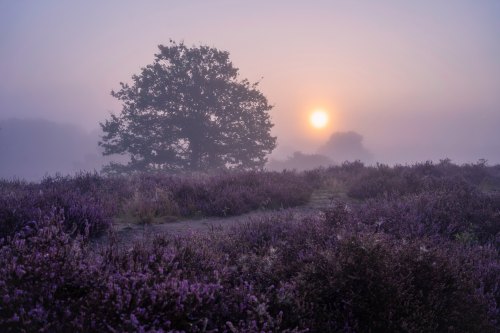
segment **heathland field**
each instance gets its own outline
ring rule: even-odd
[[[482,162],[458,166],[445,159],[437,164],[428,162],[407,166],[366,166],[357,162],[303,172],[228,172],[208,174],[140,174],[104,177],[96,174],[82,174],[71,177],[48,177],[38,183],[0,181],[0,332],[412,332],[500,332],[500,166],[489,166]]]

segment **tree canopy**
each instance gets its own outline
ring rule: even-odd
[[[363,136],[353,131],[349,131],[347,132],[334,132],[326,143],[319,149],[319,153],[329,157],[334,161],[338,163],[346,161],[352,161],[359,160],[363,162],[369,162],[373,159],[373,155],[367,150],[363,144]]]
[[[154,62],[141,69],[141,74],[132,76],[133,84],[121,83],[120,91],[112,91],[111,95],[122,102],[122,112],[118,115],[112,114],[110,119],[100,124],[104,133],[100,144],[104,149],[103,155],[120,154],[129,154],[130,160],[127,165],[110,164],[105,170],[122,172],[156,170],[176,171],[183,170],[195,171],[228,168],[251,169],[263,168],[267,156],[276,146],[276,138],[270,135],[270,131],[273,125],[270,120],[269,112],[272,108],[265,97],[258,89],[258,84],[239,78],[238,69],[230,61],[228,52],[206,46],[188,47],[183,43],[170,42],[168,46],[159,45],[159,53],[155,54]]]

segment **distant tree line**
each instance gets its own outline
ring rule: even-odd
[[[331,135],[329,139],[317,152],[319,153],[309,154],[297,151],[287,158],[283,160],[271,159],[266,167],[271,170],[294,169],[299,171],[312,169],[323,166],[328,166],[334,164],[339,164],[346,161],[361,161],[367,163],[372,162],[373,156],[363,145],[363,137],[359,134],[350,130],[349,132],[336,132]]]

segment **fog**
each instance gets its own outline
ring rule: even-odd
[[[270,112],[274,126],[272,134],[278,138],[278,145],[270,157],[275,166],[305,158],[310,166],[340,162],[345,159],[360,159],[369,163],[407,163],[448,158],[459,164],[485,159],[491,164],[500,163],[500,38],[500,2],[492,0],[478,1],[459,0],[404,2],[393,0],[373,2],[315,1],[254,1],[245,3],[230,1],[186,1],[175,3],[158,0],[143,2],[113,0],[104,2],[48,0],[42,2],[0,1],[0,176],[36,179],[55,172],[72,173],[81,170],[97,170],[110,159],[103,159],[97,144],[99,140],[99,123],[120,112],[121,104],[110,95],[110,90],[119,88],[119,82],[130,82],[132,75],[151,62],[159,44],[165,44],[171,39],[194,45],[204,44],[228,51],[242,78],[260,82],[260,89],[274,107]],[[322,129],[312,129],[307,116],[317,107],[326,110],[330,117],[330,124]],[[339,134],[351,133],[352,145],[331,144]]]
[[[1,158],[0,169],[0,177],[10,179],[39,180],[46,176],[63,175],[71,175],[82,171],[99,172],[104,165],[112,161],[125,161],[124,157],[120,156],[114,157],[102,157],[102,151],[97,144],[101,133],[97,131],[89,132],[78,126],[71,124],[58,123],[41,119],[22,120],[18,119],[0,120],[0,154]]]

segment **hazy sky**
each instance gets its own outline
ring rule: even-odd
[[[183,40],[188,44],[205,44],[229,51],[234,64],[240,68],[241,77],[255,81],[263,77],[260,88],[274,106],[272,115],[281,153],[297,150],[314,153],[332,132],[353,130],[363,135],[365,144],[379,160],[393,162],[449,157],[460,162],[484,157],[493,162],[500,162],[500,1],[460,1],[244,1],[37,1],[0,1],[0,119],[37,117],[80,125],[91,131],[113,111],[120,112],[120,105],[108,94],[152,61],[158,44],[167,44],[169,39]],[[332,122],[325,130],[312,130],[306,118],[315,107],[329,111]]]

